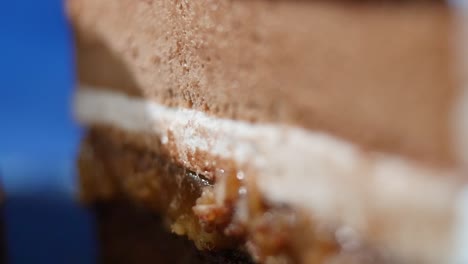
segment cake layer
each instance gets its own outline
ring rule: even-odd
[[[91,131],[87,140],[82,145],[79,163],[81,184],[81,194],[82,200],[88,203],[103,201],[111,201],[116,199],[125,198],[135,201],[142,206],[161,213],[171,224],[171,229],[180,235],[185,235],[192,239],[199,248],[205,248],[224,247],[232,244],[218,234],[205,232],[192,211],[192,207],[195,206],[196,199],[201,196],[203,189],[208,183],[203,179],[179,166],[174,166],[170,164],[164,154],[156,155],[152,152],[133,147],[126,142],[120,142]]]
[[[172,161],[218,184],[236,185],[228,179],[238,177],[255,186],[263,200],[273,204],[284,204],[305,212],[317,222],[329,224],[337,228],[346,227],[377,247],[413,263],[420,261],[424,263],[446,263],[454,257],[457,246],[463,247],[466,241],[460,240],[458,231],[463,229],[466,222],[460,221],[467,207],[465,199],[458,198],[465,184],[461,172],[456,169],[443,169],[418,163],[398,156],[368,152],[354,145],[324,134],[304,130],[300,128],[274,124],[251,124],[244,122],[215,118],[194,110],[169,108],[147,100],[133,98],[114,92],[81,89],[77,95],[77,115],[82,123],[93,126],[107,126],[111,127],[101,134],[105,138],[113,138],[117,142],[124,142],[148,151],[167,153]],[[227,195],[224,188],[217,200],[224,201]],[[148,184],[140,184],[141,189],[146,190]],[[235,206],[237,212],[243,212],[242,207]],[[134,177],[131,170],[126,176]],[[111,144],[103,144],[109,149]],[[121,161],[114,166],[121,166]]]
[[[256,122],[260,121],[284,123],[310,129],[328,132],[372,150],[406,155],[416,159],[447,165],[455,163],[451,117],[458,85],[455,79],[453,14],[445,4],[440,2],[366,1],[272,1],[210,0],[194,1],[69,0],[69,11],[77,34],[78,64],[79,79],[83,84],[120,90],[132,95],[149,99],[167,106],[191,108],[219,117]]]
[[[332,263],[363,264],[388,263],[375,248],[366,246],[365,239],[358,238],[352,230],[344,228],[338,229],[333,224],[317,223],[298,207],[292,207],[279,203],[267,203],[252,184],[244,183],[234,175],[226,175],[226,178],[210,183],[203,176],[187,170],[171,162],[162,151],[149,150],[133,143],[117,131],[109,128],[95,127],[91,131],[82,149],[80,159],[81,190],[83,199],[90,204],[115,203],[127,199],[135,208],[155,214],[159,213],[173,232],[179,235],[184,235],[194,242],[198,249],[221,251],[237,250],[246,246],[256,261],[271,263],[301,263],[320,264],[328,261]],[[118,239],[119,235],[127,236],[138,241],[130,241],[141,245],[141,251],[120,252],[123,260],[145,254],[145,247],[156,247],[151,242],[139,237],[139,228],[149,229],[146,237],[150,237],[155,227],[152,222],[145,226],[127,227],[114,234],[117,241],[109,241],[110,234],[108,230],[113,228],[113,223],[125,222],[126,218],[119,217],[108,226],[103,222],[100,229],[104,231],[104,254],[120,255],[110,250],[127,240]],[[109,221],[110,216],[105,216]]]

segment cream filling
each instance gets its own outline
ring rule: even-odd
[[[78,91],[76,97],[76,115],[83,124],[108,124],[128,132],[149,133],[159,137],[163,144],[168,142],[169,132],[177,147],[179,160],[185,164],[191,164],[190,156],[198,150],[226,159],[232,159],[240,165],[255,168],[255,177],[261,192],[270,201],[290,204],[306,209],[318,220],[350,228],[371,242],[411,263],[418,261],[425,263],[448,263],[454,248],[467,245],[454,244],[464,239],[452,239],[459,229],[463,231],[468,222],[456,222],[456,215],[462,215],[468,208],[465,197],[458,198],[462,190],[460,171],[427,167],[399,156],[361,151],[357,146],[326,134],[278,124],[256,124],[213,117],[196,110],[170,108],[145,99],[130,98],[122,93],[83,88]]]

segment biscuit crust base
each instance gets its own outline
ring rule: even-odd
[[[189,239],[201,253],[209,252],[208,256],[234,256],[232,260],[241,259],[246,262],[264,262],[279,261],[283,263],[322,263],[331,259],[337,263],[387,263],[377,251],[364,243],[350,251],[346,251],[335,237],[336,227],[328,226],[324,223],[316,223],[312,217],[300,209],[284,204],[269,204],[258,191],[254,183],[239,180],[235,174],[226,176],[224,180],[217,178],[208,178],[188,170],[174,162],[164,152],[156,153],[127,142],[108,129],[95,127],[91,129],[82,146],[79,162],[81,185],[81,198],[86,203],[97,208],[101,240],[105,244],[101,253],[107,259],[112,259],[120,254],[127,254],[138,257],[147,256],[143,251],[157,246],[156,236],[151,233],[153,228],[164,226],[166,230]],[[152,222],[144,219],[138,220],[141,214],[125,213],[120,208],[123,203],[128,210],[143,210],[147,216],[161,215],[161,220]],[[127,251],[118,249],[129,240],[131,244],[139,245],[137,251]],[[145,221],[145,224],[134,224],[130,221]],[[187,254],[193,254],[194,249],[190,249]],[[218,197],[221,189],[224,197]]]

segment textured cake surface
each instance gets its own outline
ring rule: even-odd
[[[294,1],[217,1],[207,0],[194,2],[109,0],[71,0],[69,9],[77,34],[78,46],[78,70],[81,83],[103,88],[123,90],[134,96],[148,98],[165,105],[191,108],[222,117],[252,121],[281,122],[330,133],[348,139],[372,150],[405,154],[426,161],[450,164],[454,161],[449,117],[456,92],[456,83],[453,75],[452,14],[445,4],[437,2],[405,3]]]

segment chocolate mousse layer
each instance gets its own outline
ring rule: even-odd
[[[423,161],[445,165],[454,164],[451,124],[451,114],[457,90],[454,75],[453,14],[443,1],[247,1],[209,0],[195,1],[69,0],[68,10],[77,35],[77,55],[79,79],[81,84],[97,88],[118,90],[168,106],[191,108],[220,117],[258,122],[271,122],[293,125],[338,136],[371,150],[401,154]]]

